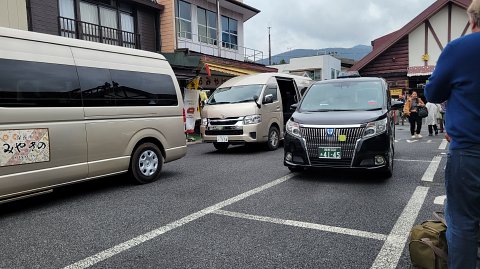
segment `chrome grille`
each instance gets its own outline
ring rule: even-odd
[[[319,128],[301,127],[300,130],[302,136],[306,141],[306,143],[308,154],[313,165],[328,165],[349,167],[354,155],[355,148],[357,140],[361,138],[365,129],[364,127],[342,128]],[[342,159],[338,160],[327,160],[319,158],[319,147],[341,147],[341,155]],[[338,140],[340,135],[346,135],[346,141],[342,142]],[[329,135],[327,133],[327,129],[333,129],[333,134]]]

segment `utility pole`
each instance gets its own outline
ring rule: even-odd
[[[271,54],[271,38],[270,31],[271,27],[268,27],[268,32],[269,48],[269,65],[272,65]]]

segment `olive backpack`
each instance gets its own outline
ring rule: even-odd
[[[447,227],[444,218],[440,216],[440,213],[436,212],[434,214],[435,220],[429,220],[413,227],[410,233],[409,240],[409,248],[410,258],[413,265],[418,268],[429,269],[447,269],[447,254],[448,250],[447,246],[446,233]]]

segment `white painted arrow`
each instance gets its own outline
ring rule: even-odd
[[[444,196],[439,196],[434,199],[434,204],[439,205],[444,205],[444,203],[446,199],[446,195],[442,195]]]

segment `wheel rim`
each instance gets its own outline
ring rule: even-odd
[[[158,171],[158,166],[159,162],[157,154],[153,151],[152,150],[148,150],[146,151],[145,151],[141,154],[139,159],[138,166],[142,175],[149,177],[156,173],[157,169]]]
[[[276,130],[275,130],[273,131],[272,132],[270,138],[270,143],[272,147],[276,147],[278,143],[279,138],[278,135],[278,134]]]

